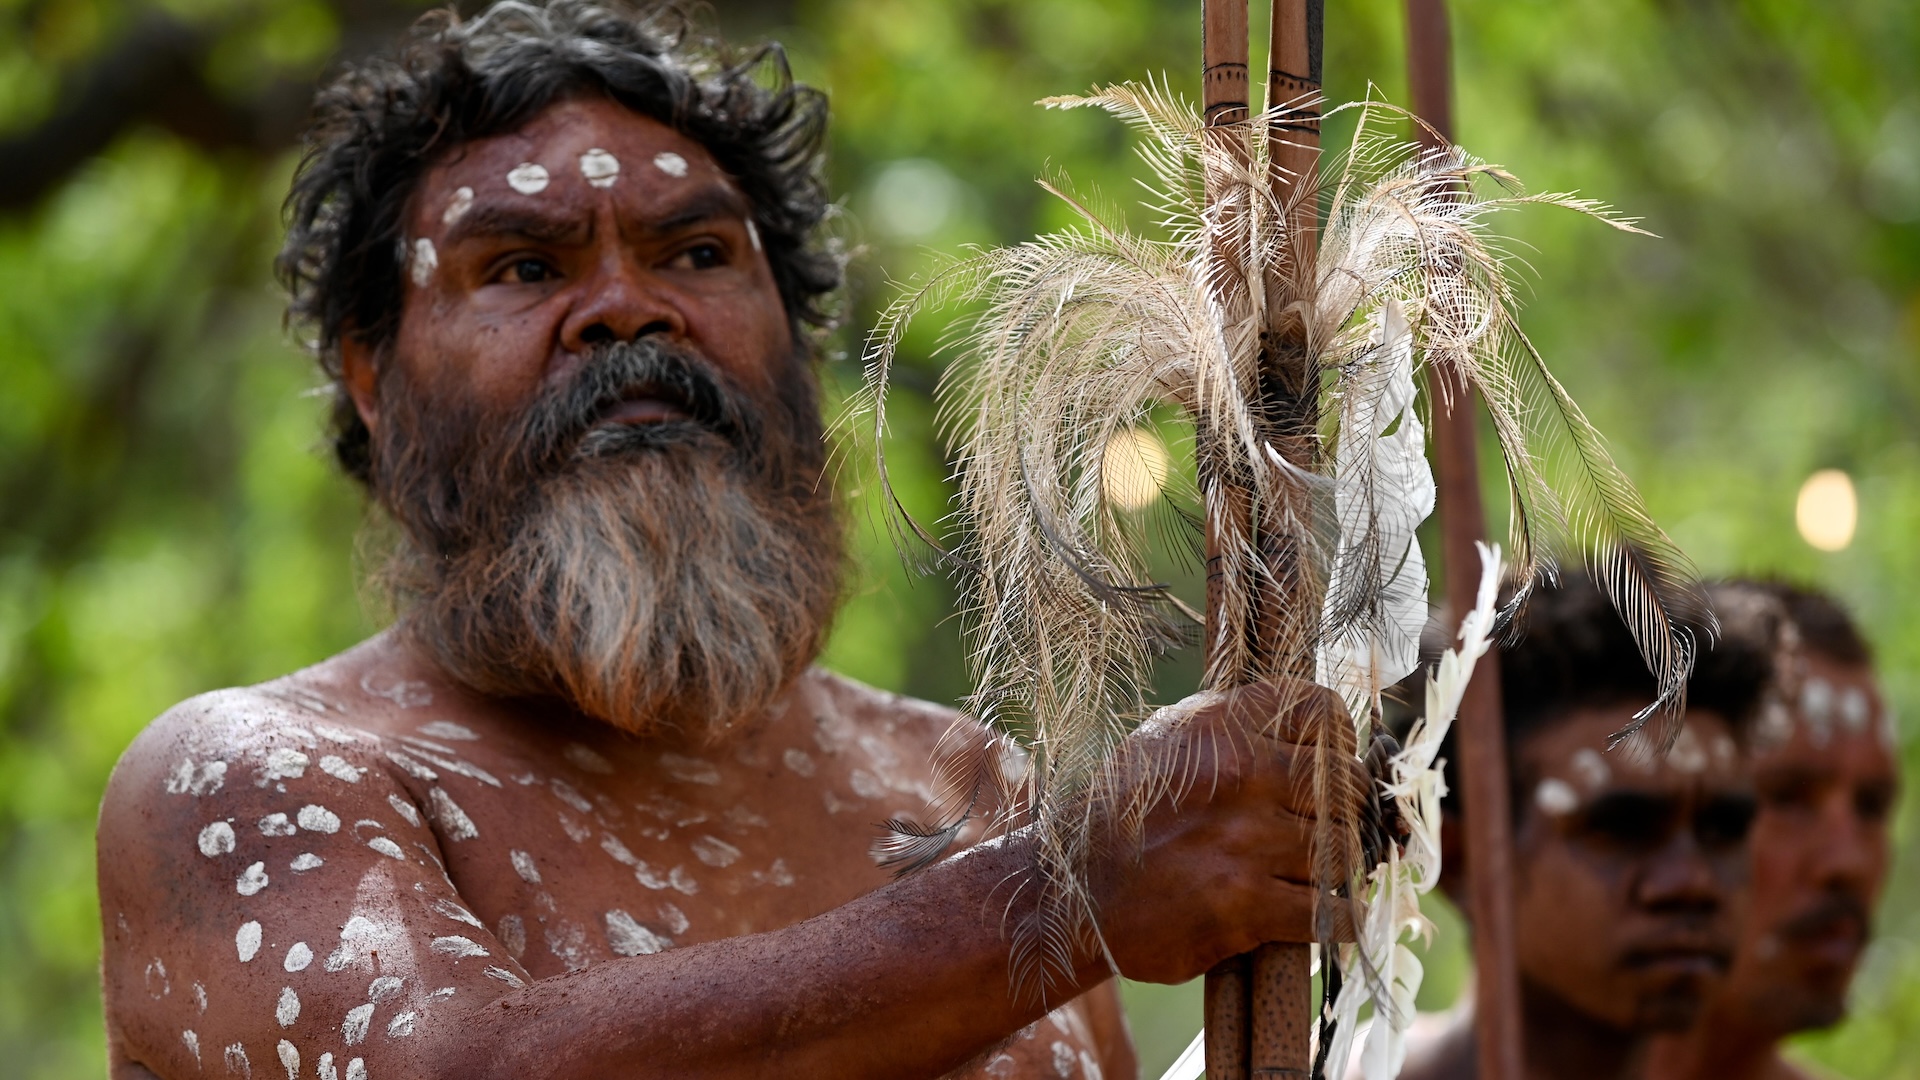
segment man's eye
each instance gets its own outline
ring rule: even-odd
[[[502,273],[502,280],[508,283],[523,284],[541,283],[556,278],[558,274],[551,265],[543,260],[531,258],[524,258],[513,261]]]
[[[1590,836],[1610,845],[1630,849],[1648,849],[1658,847],[1672,834],[1678,807],[1674,800],[1634,795],[1614,794],[1602,797],[1593,804],[1585,816],[1584,831]]]
[[[1693,824],[1696,838],[1702,846],[1709,848],[1724,848],[1738,845],[1746,838],[1756,814],[1757,804],[1753,798],[1729,795],[1711,799],[1696,811]]]
[[[701,243],[684,250],[675,257],[674,262],[688,269],[701,270],[716,268],[726,264],[726,251],[717,243]]]
[[[1788,777],[1762,778],[1758,788],[1761,800],[1769,810],[1777,812],[1811,810],[1819,800],[1819,784],[1807,777],[1794,776]]]
[[[1856,790],[1854,800],[1856,813],[1862,820],[1874,823],[1882,822],[1889,816],[1895,797],[1895,791],[1891,785],[1871,785]]]

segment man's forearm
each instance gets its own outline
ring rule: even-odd
[[[1031,911],[1032,889],[1019,889],[1031,860],[1023,839],[982,847],[793,927],[619,961],[536,984],[493,1002],[474,1018],[478,1036],[457,1051],[447,1075],[589,1077],[600,1075],[698,1077],[764,1076],[901,1077],[940,1075],[1046,1012],[1035,994],[1016,995],[1011,983],[1006,928]],[[1051,997],[1058,1005],[1111,975],[1092,957],[1078,957],[1072,984]]]

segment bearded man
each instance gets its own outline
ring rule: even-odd
[[[1765,581],[1744,586],[1781,602],[1797,631],[1800,645],[1795,692],[1768,713],[1758,732],[1753,768],[1760,807],[1751,841],[1751,886],[1746,925],[1728,978],[1693,1029],[1657,1043],[1648,1076],[1661,1080],[1795,1080],[1806,1075],[1780,1054],[1781,1042],[1794,1033],[1833,1026],[1845,1016],[1848,987],[1870,935],[1873,909],[1885,880],[1890,852],[1889,825],[1899,788],[1894,727],[1875,680],[1870,649],[1848,613],[1829,597],[1797,586]]]
[[[103,804],[98,841],[106,1014],[113,1076],[663,1077],[1127,1076],[1134,1067],[1111,976],[1181,982],[1262,941],[1311,940],[1309,753],[1251,731],[1305,689],[1260,687],[1202,701],[1134,737],[1137,767],[1201,779],[1175,813],[1164,805],[1089,869],[1101,938],[1055,959],[1045,995],[1011,987],[1007,929],[1035,916],[1031,842],[1019,828],[896,882],[868,856],[880,819],[928,814],[936,744],[954,721],[949,711],[862,687],[812,667],[839,594],[842,551],[809,343],[841,269],[820,242],[825,99],[790,80],[776,50],[732,57],[659,17],[580,0],[503,4],[470,23],[436,14],[417,26],[397,59],[348,69],[324,89],[294,192],[282,272],[336,393],[336,456],[399,528],[387,578],[402,613],[393,629],[300,673],[183,702],[151,725],[122,757]]]

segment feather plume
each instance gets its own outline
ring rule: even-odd
[[[1042,184],[1075,212],[1075,226],[1012,247],[974,252],[903,295],[882,317],[870,341],[867,399],[882,486],[889,372],[908,322],[927,309],[961,301],[978,307],[945,346],[954,359],[940,382],[940,427],[955,451],[957,489],[946,540],[902,514],[897,535],[929,545],[959,580],[974,688],[966,711],[1025,750],[1029,767],[1009,775],[994,805],[1017,808],[1038,843],[1035,919],[1015,929],[1016,976],[1041,988],[1099,933],[1082,875],[1091,858],[1134,826],[1178,778],[1147,787],[1123,761],[1126,735],[1150,715],[1149,673],[1164,648],[1191,632],[1195,613],[1147,575],[1151,517],[1116,507],[1105,495],[1113,448],[1171,407],[1185,419],[1195,471],[1166,479],[1168,503],[1204,510],[1209,561],[1206,689],[1298,677],[1338,689],[1351,713],[1315,725],[1316,877],[1362,927],[1415,854],[1373,867],[1359,838],[1368,792],[1352,770],[1382,689],[1413,668],[1427,578],[1414,530],[1434,507],[1415,388],[1422,365],[1449,367],[1484,398],[1508,473],[1517,578],[1531,582],[1564,558],[1595,565],[1659,680],[1660,700],[1634,723],[1678,711],[1695,644],[1668,614],[1692,575],[1517,324],[1510,260],[1488,225],[1496,212],[1536,204],[1568,208],[1629,232],[1640,230],[1602,205],[1570,194],[1526,194],[1511,175],[1456,148],[1419,150],[1390,131],[1406,114],[1373,100],[1358,104],[1357,138],[1341,159],[1275,193],[1269,185],[1269,115],[1230,129],[1208,128],[1190,105],[1149,81],[1043,102],[1051,108],[1102,107],[1136,129],[1159,235],[1149,238],[1057,179]],[[1361,952],[1359,985],[1391,1010],[1406,965]],[[924,865],[955,832],[952,821],[903,829],[896,853]],[[1330,209],[1315,250],[1291,225],[1322,202]]]

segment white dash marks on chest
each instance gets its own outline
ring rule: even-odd
[[[670,752],[660,754],[659,763],[673,779],[682,782],[708,786],[717,786],[721,779],[718,769],[711,763],[701,759]]]
[[[536,862],[531,854],[523,850],[511,849],[509,853],[510,861],[517,875],[528,884],[540,884],[542,880]]]
[[[301,1003],[297,993],[290,985],[283,988],[276,1006],[275,1018],[281,1028],[291,1027],[298,1019],[301,1009]]]
[[[215,821],[204,827],[199,834],[197,840],[198,847],[202,854],[210,858],[232,852],[235,847],[235,834],[230,824],[224,821]]]
[[[479,835],[476,827],[467,813],[441,787],[435,786],[429,792],[431,812],[443,835],[451,841],[463,841],[473,839]]]
[[[615,909],[607,912],[604,919],[609,946],[617,956],[651,955],[672,947],[672,940],[643,926],[623,910]]]
[[[693,842],[692,849],[695,855],[702,863],[715,868],[725,868],[737,861],[741,855],[740,849],[714,836],[706,835]]]

